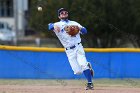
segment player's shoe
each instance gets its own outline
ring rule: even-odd
[[[94,90],[93,83],[87,83],[86,90]]]
[[[94,75],[94,71],[90,63],[91,62],[88,62],[88,66],[91,72],[92,78]]]

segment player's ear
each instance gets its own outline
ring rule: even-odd
[[[62,17],[58,16],[59,19],[62,19],[60,18]]]

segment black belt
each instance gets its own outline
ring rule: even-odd
[[[68,48],[65,49],[67,50],[72,49],[76,47],[76,45],[72,46]],[[80,43],[77,43],[78,46]]]

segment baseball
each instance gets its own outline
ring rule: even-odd
[[[38,7],[38,11],[42,11],[42,7]]]

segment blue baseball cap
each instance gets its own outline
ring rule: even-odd
[[[58,9],[58,17],[60,14],[60,12],[65,11],[69,12],[66,10],[68,9],[63,8],[59,8],[61,9]]]

